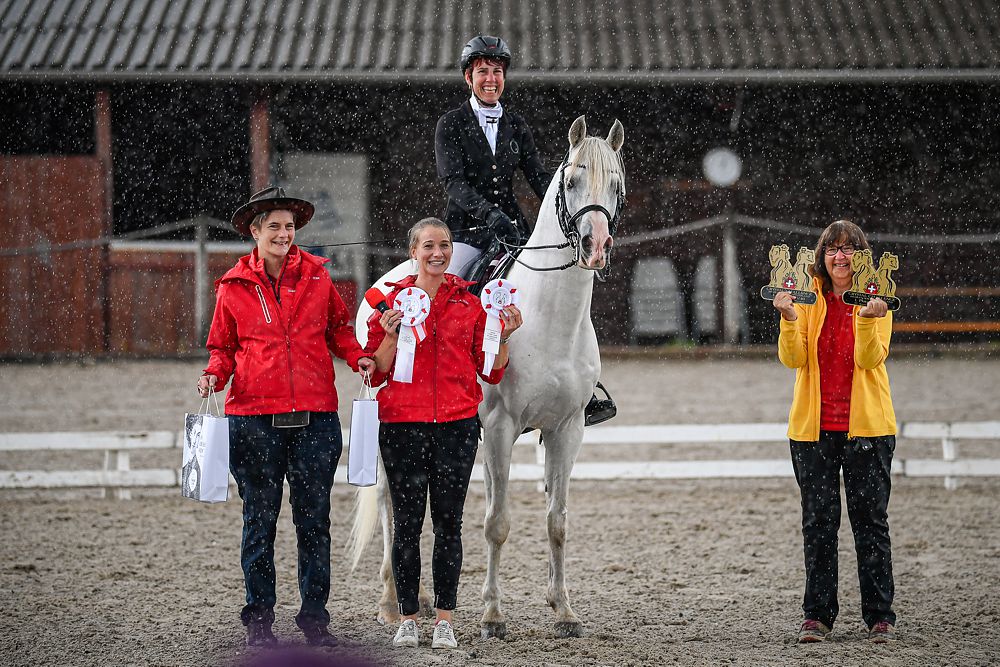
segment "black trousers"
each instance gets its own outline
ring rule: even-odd
[[[432,569],[436,608],[449,611],[456,607],[458,585],[463,556],[461,533],[465,500],[478,445],[479,425],[476,417],[445,423],[381,423],[379,433],[380,449],[386,473],[394,515],[393,526],[392,564],[400,612],[403,616],[419,612],[418,594],[421,568],[420,539],[429,494],[434,537]]]
[[[243,502],[243,529],[241,557],[246,593],[246,605],[240,613],[244,626],[253,620],[274,620],[273,608],[276,603],[274,549],[278,518],[282,502],[284,479],[288,479],[293,523],[296,531],[298,556],[298,582],[302,605],[295,619],[299,627],[327,626],[330,617],[326,608],[330,587],[330,495],[336,469],[342,450],[342,433],[337,412],[312,412],[309,426],[301,428],[273,428],[271,415],[253,416],[230,416],[230,467]]]
[[[796,479],[800,488],[806,579],[803,609],[805,618],[818,620],[832,628],[838,614],[838,534],[841,519],[840,472],[842,468],[849,517],[855,541],[862,606],[862,618],[869,628],[879,621],[896,622],[892,606],[894,588],[887,509],[891,485],[890,472],[895,443],[895,436],[886,436],[848,440],[846,432],[821,431],[819,442],[790,441],[791,455]]]

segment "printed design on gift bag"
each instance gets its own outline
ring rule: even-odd
[[[200,495],[201,469],[201,462],[204,457],[205,446],[202,434],[202,422],[197,415],[187,415],[185,422],[185,444],[183,456],[182,481],[182,487],[187,493],[189,497],[197,499]]]
[[[229,471],[229,421],[221,412],[215,392],[211,392],[209,396],[214,400],[216,415],[211,414],[209,397],[204,397],[198,414],[185,414],[184,443],[181,474],[181,493],[183,497],[207,503],[223,502],[228,499]]]
[[[431,301],[425,291],[416,287],[408,287],[398,292],[393,301],[393,308],[402,312],[402,320],[400,325],[393,379],[398,382],[412,383],[412,374],[415,355],[416,344],[426,338],[426,332],[423,324],[429,315],[431,305]]]
[[[484,353],[484,364],[482,372],[485,376],[491,372],[496,356],[499,352],[500,341],[504,323],[500,319],[500,313],[507,305],[517,305],[519,301],[519,294],[517,288],[507,280],[497,279],[487,284],[480,295],[481,305],[487,314],[487,318],[482,349]]]

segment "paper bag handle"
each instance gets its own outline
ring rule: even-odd
[[[210,397],[214,401],[216,410],[214,416],[221,417],[222,413],[215,392],[210,390],[209,396],[203,397],[198,414],[212,414],[210,408]]]
[[[370,374],[366,369],[363,373],[363,381],[358,398],[359,400],[364,398],[371,401],[373,399]]]

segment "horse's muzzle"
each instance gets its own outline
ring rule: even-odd
[[[602,234],[598,232],[597,234],[587,234],[581,240],[581,249],[580,264],[581,268],[596,270],[600,270],[606,267],[609,252],[613,246],[614,241],[612,237],[606,233]]]

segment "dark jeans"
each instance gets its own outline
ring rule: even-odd
[[[431,516],[435,538],[432,561],[432,569],[436,609],[453,610],[457,602],[457,591],[463,556],[461,533],[465,499],[478,446],[479,425],[476,417],[446,423],[380,423],[379,441],[394,513],[394,536],[392,548],[392,562],[400,613],[406,616],[419,612],[418,592],[421,566],[420,539],[429,491]]]
[[[855,541],[862,606],[862,618],[869,628],[879,621],[896,622],[892,606],[894,588],[887,509],[891,488],[890,472],[895,443],[895,436],[848,440],[845,432],[822,431],[818,442],[790,441],[792,462],[801,494],[802,518],[806,579],[803,609],[805,618],[817,620],[832,628],[838,614],[838,534],[841,519],[840,470],[843,469],[848,513]]]
[[[238,484],[239,495],[243,500],[243,526],[241,559],[246,591],[246,605],[240,614],[244,625],[253,619],[273,620],[273,608],[276,602],[274,552],[277,519],[281,508],[284,478],[288,479],[293,522],[296,530],[298,553],[298,579],[302,607],[295,620],[300,627],[326,626],[330,620],[326,607],[330,586],[330,495],[336,467],[342,451],[342,435],[338,414],[312,412],[309,426],[285,429],[273,428],[271,416],[230,416],[230,469]]]

